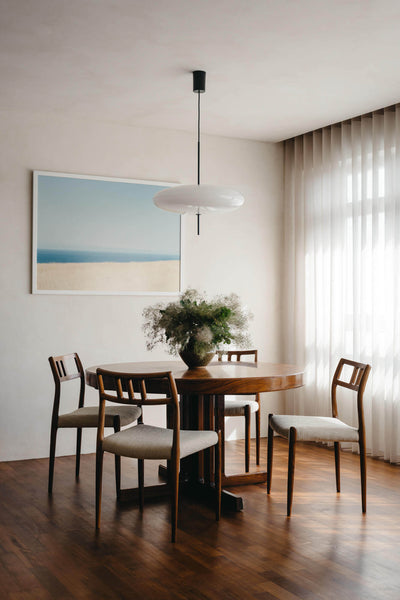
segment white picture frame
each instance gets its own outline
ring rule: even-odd
[[[42,171],[33,171],[32,294],[161,295],[169,296],[179,294],[182,289],[182,220],[179,214],[164,211],[155,206],[151,199],[155,193],[176,183]]]

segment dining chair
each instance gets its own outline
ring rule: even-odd
[[[363,395],[371,368],[369,365],[341,358],[333,376],[331,388],[331,407],[332,417],[318,416],[278,415],[270,414],[268,420],[267,492],[269,495],[271,487],[274,431],[279,435],[289,440],[287,492],[287,517],[291,514],[294,480],[295,454],[295,441],[316,442],[334,442],[336,481],[336,490],[340,493],[340,442],[351,442],[358,443],[360,459],[362,513],[366,513],[366,457],[365,432],[363,410]],[[338,387],[346,388],[356,393],[357,403],[358,427],[353,427],[338,419],[337,397],[336,393]],[[342,372],[345,366],[348,376]]]
[[[216,519],[219,520],[221,508],[221,434],[211,430],[193,431],[180,429],[180,410],[176,384],[171,372],[141,373],[121,373],[98,368],[97,372],[100,406],[99,422],[97,437],[96,470],[96,529],[100,528],[103,462],[104,451],[117,455],[138,459],[138,494],[140,512],[144,507],[144,461],[166,459],[168,463],[168,481],[165,485],[171,496],[171,541],[175,543],[177,531],[180,459],[215,446],[214,458],[215,462],[214,473],[216,505]],[[143,424],[143,415],[137,424],[111,435],[104,437],[105,401],[124,403],[139,407],[161,405],[166,406],[170,428],[159,427]],[[154,397],[148,397],[146,388],[155,382],[165,392]],[[104,382],[106,378],[108,382],[107,387],[115,392],[106,392]]]
[[[85,373],[80,359],[77,353],[48,357],[55,384],[55,391],[52,414],[50,443],[49,464],[48,493],[52,494],[57,433],[59,428],[77,428],[76,453],[76,466],[75,471],[76,479],[79,479],[82,430],[82,428],[97,428],[99,411],[98,406],[84,406],[85,392]],[[113,427],[116,433],[119,429],[137,420],[141,414],[140,408],[128,406],[112,406],[106,408],[105,427]],[[80,379],[78,408],[70,413],[59,414],[61,394],[61,384],[76,379]],[[116,456],[115,463],[115,471],[117,495],[119,497],[121,476],[120,465],[120,458]]]
[[[236,399],[225,396],[224,409],[224,417],[245,417],[245,471],[249,473],[250,459],[251,420],[251,414],[255,413],[256,435],[256,464],[260,465],[260,394],[256,393],[255,400],[245,399]],[[258,360],[258,350],[228,350],[218,352],[218,361],[222,361],[225,356],[228,362],[232,362],[232,359],[240,361],[242,357],[254,357],[254,363]],[[223,473],[225,464],[224,441],[224,427],[222,430],[222,459]]]

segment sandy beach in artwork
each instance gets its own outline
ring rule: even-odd
[[[37,263],[37,291],[53,290],[76,291],[131,292],[175,292],[179,290],[179,281],[180,261],[176,260],[164,261],[133,262],[115,263],[110,262],[98,263]]]

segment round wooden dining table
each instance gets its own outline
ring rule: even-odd
[[[97,368],[124,373],[152,373],[164,371],[171,371],[175,379],[180,398],[181,410],[181,428],[186,429],[223,429],[223,408],[225,395],[249,395],[274,391],[281,391],[303,386],[303,370],[296,365],[259,362],[212,362],[207,366],[188,370],[182,361],[148,361],[105,364],[93,366],[86,369],[86,381],[88,385],[97,388]],[[190,483],[196,496],[203,495],[209,481],[207,459],[200,464],[189,457],[186,461],[185,472],[186,484]],[[223,474],[223,486],[226,487],[266,481],[266,471],[259,471],[228,476]],[[243,508],[243,502],[241,497],[224,490],[222,502],[224,507],[238,511]],[[157,393],[163,390],[152,389],[147,391]],[[107,388],[107,378],[103,380]]]

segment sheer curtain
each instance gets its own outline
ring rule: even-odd
[[[338,360],[341,356],[372,364],[372,369],[365,395],[367,448],[370,454],[395,462],[400,461],[400,104],[380,111],[289,140],[285,144],[285,257],[287,268],[285,284],[285,360],[305,366],[305,387],[287,395],[287,411],[302,414],[329,414],[330,381]],[[355,423],[356,416],[351,403],[344,403],[345,418]]]

